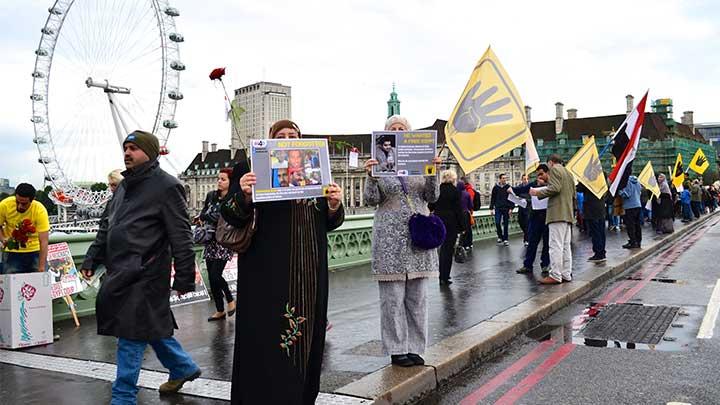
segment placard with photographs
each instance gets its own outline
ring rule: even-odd
[[[260,202],[303,199],[321,197],[326,195],[328,186],[332,181],[327,139],[262,139],[251,141],[251,162],[253,171],[257,177],[257,183],[253,188],[253,202]]]
[[[373,176],[431,176],[436,174],[436,169],[432,161],[436,154],[437,140],[437,130],[420,130],[416,131],[375,131],[372,135],[373,144],[372,151],[372,158],[380,162],[373,167]]]

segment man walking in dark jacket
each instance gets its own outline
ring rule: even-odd
[[[606,260],[606,252],[605,248],[606,242],[605,225],[605,217],[606,213],[605,204],[605,196],[599,198],[583,184],[579,182],[578,187],[578,192],[584,193],[584,220],[592,240],[592,247],[594,255],[587,260],[594,262],[601,262]]]
[[[137,384],[145,349],[148,344],[152,347],[161,363],[170,370],[169,381],[159,387],[160,394],[177,392],[185,382],[199,378],[201,371],[172,335],[176,325],[170,309],[171,269],[173,261],[175,273],[172,288],[180,294],[195,290],[195,270],[193,246],[183,187],[177,179],[160,169],[158,159],[159,141],[152,133],[136,131],[127,136],[123,144],[125,165],[124,179],[116,190],[103,215],[96,239],[89,249],[82,267],[84,277],[91,277],[98,265],[105,264],[107,272],[96,298],[96,315],[99,335],[118,336],[117,361],[117,375],[112,387],[112,404],[135,404],[138,390]]]
[[[514,208],[514,204],[508,200],[508,189],[510,186],[507,182],[507,176],[504,174],[500,174],[498,178],[498,183],[492,188],[490,205],[491,215],[494,215],[495,220],[498,244],[509,245],[508,238],[508,229],[510,214],[511,210]]]

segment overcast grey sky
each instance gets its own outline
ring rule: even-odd
[[[223,118],[222,92],[206,78],[212,68],[227,66],[226,82],[232,89],[261,80],[279,82],[293,87],[293,118],[306,133],[358,133],[381,129],[392,82],[396,82],[403,112],[415,127],[430,125],[436,118],[448,118],[477,60],[490,44],[513,80],[525,104],[532,106],[534,121],[554,119],[554,103],[561,100],[567,108],[577,108],[579,117],[624,113],[625,95],[631,92],[638,100],[649,87],[651,99],[673,97],[677,120],[684,110],[694,110],[696,122],[720,121],[717,99],[720,89],[720,6],[718,1],[607,1],[599,2],[553,1],[504,2],[436,0],[292,1],[180,0],[170,2],[182,12],[176,25],[185,38],[180,57],[187,67],[180,80],[185,99],[180,102],[176,118],[180,124],[171,141],[171,152],[183,168],[199,150],[202,139],[217,143],[222,147],[229,143],[229,125]],[[13,185],[20,181],[42,182],[42,171],[32,139],[30,92],[35,49],[52,0],[3,0],[0,4],[0,83],[2,88],[0,123],[0,177],[10,178]],[[108,146],[108,154],[119,154],[116,144]]]

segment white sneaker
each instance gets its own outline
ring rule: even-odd
[[[497,240],[497,244],[501,244],[503,242],[502,239],[498,238]]]
[[[529,246],[529,242],[525,241],[524,244],[525,247]]]
[[[507,241],[503,241],[503,245],[505,246],[509,246],[509,241],[505,240]]]

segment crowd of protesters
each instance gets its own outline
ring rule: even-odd
[[[112,404],[136,403],[137,383],[145,349],[149,345],[170,372],[168,381],[159,387],[160,393],[174,393],[203,373],[172,335],[177,326],[169,305],[171,288],[181,294],[195,290],[194,243],[202,243],[216,311],[207,321],[220,321],[237,313],[237,323],[253,327],[236,329],[231,403],[313,404],[318,392],[327,329],[328,281],[327,233],[339,227],[344,221],[343,192],[334,182],[328,186],[325,197],[254,204],[251,192],[258,179],[245,162],[219,172],[216,189],[207,195],[193,234],[187,212],[185,190],[178,180],[159,169],[159,140],[152,134],[137,130],[126,137],[123,143],[126,171],[113,171],[108,178],[113,195],[103,214],[96,240],[87,251],[81,272],[90,279],[100,264],[107,268],[96,302],[98,334],[117,337],[117,376],[112,386]],[[450,169],[425,177],[372,177],[373,167],[382,163],[372,158],[364,164],[368,175],[364,193],[369,204],[376,207],[372,245],[372,274],[378,285],[380,324],[383,351],[395,367],[421,366],[428,339],[428,280],[438,276],[441,288],[452,285],[452,264],[472,259],[475,212],[480,209],[482,199],[469,180]],[[524,174],[517,185],[509,184],[506,174],[499,175],[488,202],[500,250],[508,246],[511,215],[516,215],[524,239],[523,264],[515,273],[532,275],[540,246],[540,284],[558,284],[573,281],[572,237],[574,226],[589,236],[593,247],[589,262],[606,261],[606,232],[627,231],[626,249],[642,249],[644,226],[651,225],[658,234],[673,233],[675,217],[687,223],[717,209],[719,192],[717,185],[703,186],[702,178],[688,179],[678,189],[662,174],[657,175],[658,196],[643,187],[637,177],[631,175],[615,195],[598,196],[575,178],[555,153],[535,169],[532,179]],[[19,184],[15,196],[0,202],[0,240],[3,246],[3,264],[0,274],[45,271],[49,225],[46,209],[34,199],[36,190],[28,184]],[[222,275],[225,265],[235,252],[214,236],[221,224],[251,238],[238,253],[238,296],[234,296]],[[434,216],[441,222],[445,239],[432,247],[421,247],[408,224],[419,216]],[[293,121],[281,120],[272,126],[268,137],[278,139],[301,138],[300,128]],[[390,116],[385,124],[385,131],[411,131],[410,123],[403,117]],[[17,243],[15,230],[27,225],[28,239]],[[439,169],[441,158],[434,158],[432,163]],[[175,271],[171,286],[171,262]]]

